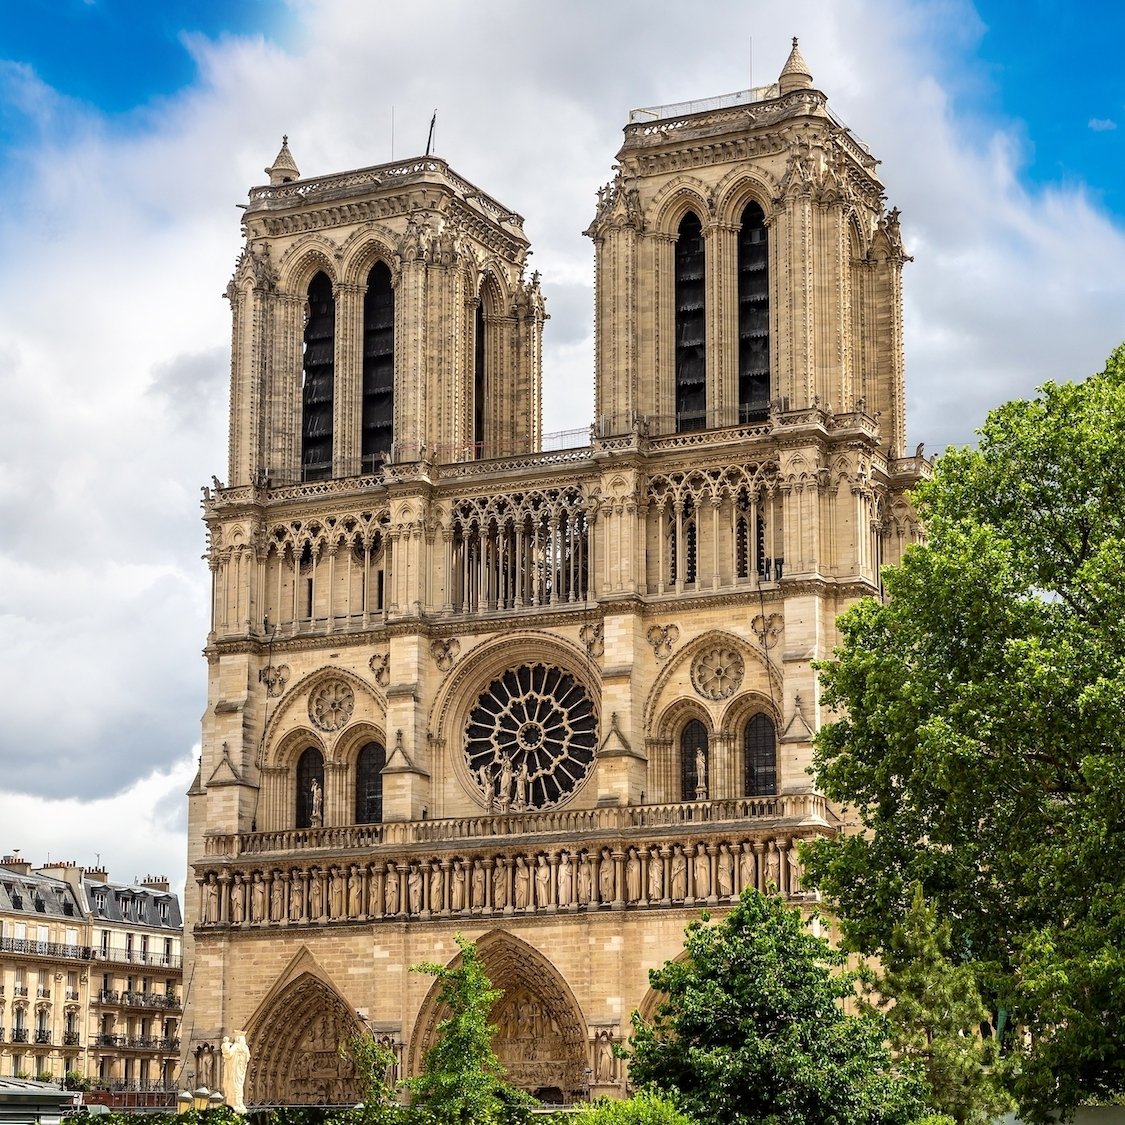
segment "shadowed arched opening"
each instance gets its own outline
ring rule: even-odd
[[[340,1044],[363,1031],[352,1010],[329,985],[307,971],[287,986],[248,1034],[250,1057],[244,1097],[248,1105],[294,1104],[299,1105],[354,1105],[360,1095],[356,1073],[350,1058],[340,1055]]]
[[[490,1013],[490,1021],[497,1029],[493,1045],[511,1084],[549,1101],[573,1101],[583,1094],[588,1055],[586,1023],[571,990],[557,969],[538,950],[513,935],[494,931],[477,940],[477,948],[491,983],[504,993]],[[426,1053],[435,1040],[437,1025],[451,1013],[438,1002],[439,983],[435,981],[420,1010],[410,1045],[410,1071],[419,1073]],[[455,968],[461,961],[460,954],[448,964]]]

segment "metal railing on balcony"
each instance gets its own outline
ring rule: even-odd
[[[42,942],[22,938],[2,937],[0,941],[0,952],[57,958],[63,958],[81,960],[90,960],[94,956],[91,947],[52,942]]]
[[[80,1033],[77,1031],[64,1031],[63,1036],[63,1044],[69,1046],[75,1046],[80,1045]]]
[[[97,1037],[97,1044],[100,1046],[121,1046],[125,1045],[126,1037],[122,1035],[118,1035],[110,1033],[100,1033]]]
[[[51,995],[51,988],[44,986],[39,986],[37,989],[37,999],[50,999]]]
[[[11,1041],[14,1043],[27,1043],[28,1041],[29,1033],[27,1028],[14,1028],[12,1031],[12,1037]]]
[[[107,946],[100,949],[93,955],[95,959],[111,962],[154,967],[178,969],[182,967],[182,956],[162,953],[123,949],[112,946]]]
[[[13,988],[13,996],[17,998],[24,998],[28,997],[29,993],[28,987],[17,983]]]
[[[120,994],[117,990],[100,989],[97,994],[97,1001],[101,1003],[111,1003],[115,1004],[120,1002]]]
[[[52,1042],[52,1038],[50,1030],[45,1028],[36,1029],[35,1036],[35,1044],[49,1044]]]

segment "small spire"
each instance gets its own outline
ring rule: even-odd
[[[812,84],[812,76],[807,64],[801,55],[798,44],[798,38],[793,36],[791,51],[779,77],[779,93],[783,95],[799,89],[810,88]]]
[[[300,172],[289,149],[287,135],[283,135],[282,146],[272,165],[264,169],[270,178],[270,184],[274,186],[290,182],[300,177]]]

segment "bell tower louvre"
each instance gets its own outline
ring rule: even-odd
[[[543,450],[541,394],[544,300],[520,217],[433,156],[304,178],[286,142],[243,212],[244,245],[226,293],[233,315],[228,483],[204,491],[213,598],[201,767],[190,791],[186,947],[193,964],[183,1027],[190,1072],[222,1037],[245,1029],[250,1050],[246,1104],[355,1103],[357,1080],[336,1045],[364,1027],[395,1050],[400,1075],[416,1072],[441,1016],[430,981],[406,970],[417,961],[452,962],[458,933],[476,942],[497,988],[497,1050],[514,1083],[552,1102],[624,1092],[626,1073],[611,1048],[627,1036],[631,1011],[652,1007],[646,972],[680,953],[684,926],[702,908],[722,913],[748,885],[806,902],[796,844],[839,823],[806,774],[822,714],[813,662],[832,652],[837,614],[879,588],[879,571],[920,534],[906,495],[929,465],[905,452],[901,282],[906,255],[870,151],[829,109],[795,43],[777,83],[703,101],[634,111],[588,232],[595,251],[595,420],[577,446]]]

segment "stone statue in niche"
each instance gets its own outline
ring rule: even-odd
[[[550,870],[547,864],[547,858],[543,855],[539,855],[535,871],[536,905],[541,909],[548,907],[550,903]]]
[[[215,1084],[215,1068],[214,1047],[209,1043],[203,1043],[195,1050],[196,1068],[196,1086],[214,1090]]]
[[[608,1084],[615,1081],[615,1060],[613,1052],[613,1037],[611,1031],[605,1030],[598,1033],[595,1041],[594,1060],[594,1080],[600,1084]]]
[[[416,915],[421,914],[423,901],[423,878],[419,864],[411,864],[408,876],[408,896],[410,913]]]
[[[739,862],[740,874],[740,885],[741,889],[756,887],[756,866],[751,844],[744,842]]]
[[[641,867],[636,848],[630,848],[626,865],[626,898],[628,902],[634,903],[639,901],[641,897]]]
[[[270,893],[270,920],[274,922],[280,922],[283,918],[285,907],[285,888],[280,871],[274,870]]]
[[[601,853],[599,872],[599,886],[600,902],[605,903],[610,903],[614,901],[615,882],[614,862],[610,848],[604,848]]]
[[[303,875],[299,872],[293,872],[290,882],[290,901],[289,914],[290,920],[295,922],[301,920],[304,914],[304,898]]]
[[[707,793],[707,765],[705,752],[700,746],[695,753],[696,793],[697,798],[704,799]]]
[[[434,860],[431,865],[429,880],[429,907],[432,913],[440,912],[444,909],[443,878],[440,861]]]
[[[771,843],[766,861],[766,871],[765,875],[767,891],[776,891],[780,889],[780,857],[776,845]]]
[[[560,858],[557,873],[557,902],[560,907],[569,906],[572,900],[573,888],[573,870],[568,852],[563,852]]]
[[[391,916],[396,915],[399,911],[399,890],[397,870],[394,861],[388,861],[386,866],[387,870],[384,893],[384,911],[386,915]]]
[[[706,847],[703,843],[699,842],[693,864],[695,898],[707,898],[711,892],[710,863]]]
[[[348,915],[353,918],[360,917],[361,911],[362,879],[357,865],[352,865],[348,879]]]
[[[684,900],[687,896],[687,860],[679,844],[674,847],[671,864],[670,897],[674,900]]]
[[[650,901],[658,901],[662,898],[663,886],[663,861],[658,847],[653,847],[650,854],[648,872],[648,897]]]
[[[506,876],[506,867],[499,861],[493,871],[492,880],[492,896],[493,906],[498,909],[506,908],[508,900]]]
[[[729,898],[734,895],[734,861],[727,843],[723,843],[719,849],[717,878],[719,896]]]
[[[577,902],[581,905],[587,905],[591,902],[592,894],[592,859],[588,853],[582,853],[579,858],[577,882]]]
[[[513,779],[513,772],[510,758],[506,755],[502,756],[499,778],[499,809],[501,813],[507,813],[511,805],[511,794]]]
[[[215,875],[213,873],[208,875],[202,887],[203,909],[203,924],[217,924],[219,920],[218,889]]]
[[[471,879],[471,905],[474,910],[483,908],[485,900],[485,869],[480,860],[474,862]]]
[[[313,777],[310,784],[310,801],[311,805],[310,826],[314,828],[322,827],[323,820],[323,797],[322,788],[317,778]]]
[[[466,875],[464,865],[459,859],[454,862],[451,884],[451,909],[455,912],[462,912],[466,906]]]
[[[310,887],[310,919],[317,920],[324,916],[324,892],[322,874],[318,869],[314,869],[311,876]]]
[[[330,893],[329,893],[331,916],[335,918],[341,918],[345,916],[346,887],[343,874],[339,868],[333,868],[330,880]]]
[[[231,891],[231,923],[237,925],[242,923],[245,919],[245,885],[240,875],[236,874]]]
[[[255,872],[253,876],[251,903],[251,921],[260,923],[266,919],[266,886],[261,872]]]
[[[796,894],[800,892],[802,872],[798,850],[797,841],[793,840],[787,848],[788,873],[789,879],[789,894]]]
[[[515,909],[526,909],[530,903],[530,888],[531,884],[530,873],[523,855],[516,859],[515,884]]]
[[[477,781],[485,797],[485,811],[490,814],[495,811],[496,796],[495,789],[495,780],[487,765],[482,765],[476,772]]]

